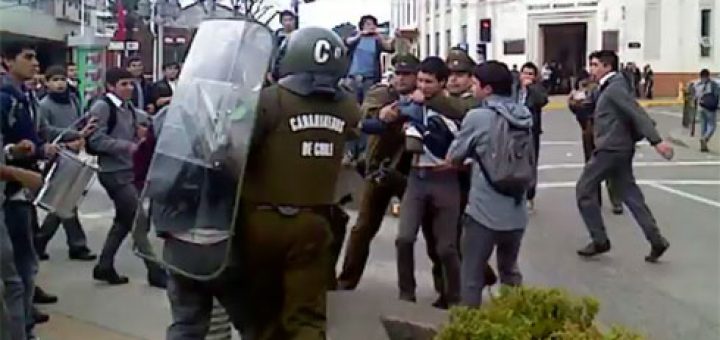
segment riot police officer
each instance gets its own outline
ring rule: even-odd
[[[335,189],[343,155],[343,147],[348,136],[354,134],[361,116],[354,98],[337,86],[348,65],[347,51],[341,39],[330,30],[309,26],[295,32],[288,39],[283,57],[279,63],[279,81],[261,92],[256,124],[241,195],[241,213],[238,221],[239,231],[236,240],[247,279],[246,302],[248,306],[246,335],[253,339],[325,339],[325,305],[332,236],[326,212],[333,206]]]

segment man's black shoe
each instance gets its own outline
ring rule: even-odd
[[[58,302],[58,297],[47,293],[41,288],[38,286],[36,286],[34,292],[33,299],[33,303],[38,304],[53,304]]]
[[[148,284],[153,287],[161,289],[167,289],[167,273],[160,269],[153,269],[148,272]]]
[[[621,205],[615,205],[614,207],[613,205],[612,213],[615,215],[622,215],[624,211],[623,206]]]
[[[432,303],[432,306],[439,309],[447,310],[449,307],[449,305],[445,297],[441,295],[438,298],[435,302]]]
[[[608,240],[607,242],[600,244],[593,242],[589,243],[586,247],[577,251],[578,255],[585,257],[591,257],[602,254],[608,252],[611,248],[610,242]]]
[[[484,274],[485,286],[488,287],[494,286],[498,281],[498,278],[492,267],[488,264],[487,263],[485,267]]]
[[[100,281],[104,281],[111,285],[120,285],[129,283],[129,279],[125,276],[121,276],[116,272],[114,268],[105,269],[107,268],[101,268],[96,266],[93,271],[93,279]]]
[[[36,325],[39,324],[47,323],[50,319],[49,315],[42,312],[35,308],[33,308],[32,315],[33,320]]]
[[[399,295],[399,299],[403,301],[412,302],[414,302],[413,303],[417,301],[416,297],[414,294],[404,293],[400,293]]]
[[[645,261],[651,263],[657,263],[659,259],[666,251],[669,247],[669,243],[667,240],[663,239],[661,244],[652,246],[651,251],[649,255],[645,257]]]
[[[98,257],[90,251],[87,247],[79,247],[81,248],[71,249],[69,252],[69,257],[71,260],[84,261],[93,261]]]

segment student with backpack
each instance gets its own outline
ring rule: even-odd
[[[708,146],[708,142],[715,132],[717,123],[717,113],[720,102],[720,85],[710,77],[710,73],[708,69],[703,69],[700,73],[700,80],[694,85],[698,106],[698,111],[702,119],[701,140],[700,138],[701,152],[709,152]]]
[[[97,280],[106,282],[112,285],[125,284],[129,282],[128,278],[117,273],[114,266],[114,258],[123,241],[131,231],[138,206],[139,194],[134,182],[133,155],[147,132],[140,122],[143,117],[136,113],[130,102],[133,92],[133,75],[122,69],[114,68],[107,71],[106,76],[107,93],[92,104],[88,114],[97,119],[97,130],[88,139],[87,149],[89,153],[98,156],[99,170],[98,179],[114,203],[116,215],[102,250],[98,263],[93,271],[93,277]],[[149,261],[145,261],[148,269],[148,282],[152,287],[166,288],[166,274],[160,266]]]
[[[479,99],[485,101],[486,105],[469,111],[463,120],[460,131],[448,152],[447,161],[459,167],[468,159],[473,159],[471,186],[468,203],[464,211],[461,247],[462,256],[461,273],[461,303],[466,306],[479,307],[482,301],[482,289],[485,285],[484,268],[493,251],[497,246],[497,267],[501,283],[505,285],[516,286],[521,284],[522,277],[516,265],[522,238],[528,222],[527,192],[535,183],[535,155],[532,130],[533,117],[530,111],[512,96],[513,76],[505,64],[495,61],[489,61],[476,67],[474,71],[474,94]]]

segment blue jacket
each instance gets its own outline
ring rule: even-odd
[[[3,79],[0,86],[0,129],[2,129],[3,141],[3,150],[6,145],[18,143],[23,140],[29,140],[35,144],[36,153],[31,157],[16,159],[7,159],[7,164],[31,170],[37,170],[37,160],[44,158],[44,147],[45,141],[38,135],[38,129],[37,120],[33,120],[33,112],[37,113],[37,103],[28,90],[24,85],[17,87],[11,79]],[[8,183],[6,190],[8,196],[12,195],[20,189],[19,183]]]

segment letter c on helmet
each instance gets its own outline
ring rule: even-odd
[[[315,43],[314,50],[314,56],[315,62],[320,63],[318,64],[323,64],[329,61],[333,54],[332,51],[332,46],[330,42],[326,40],[319,40]]]

